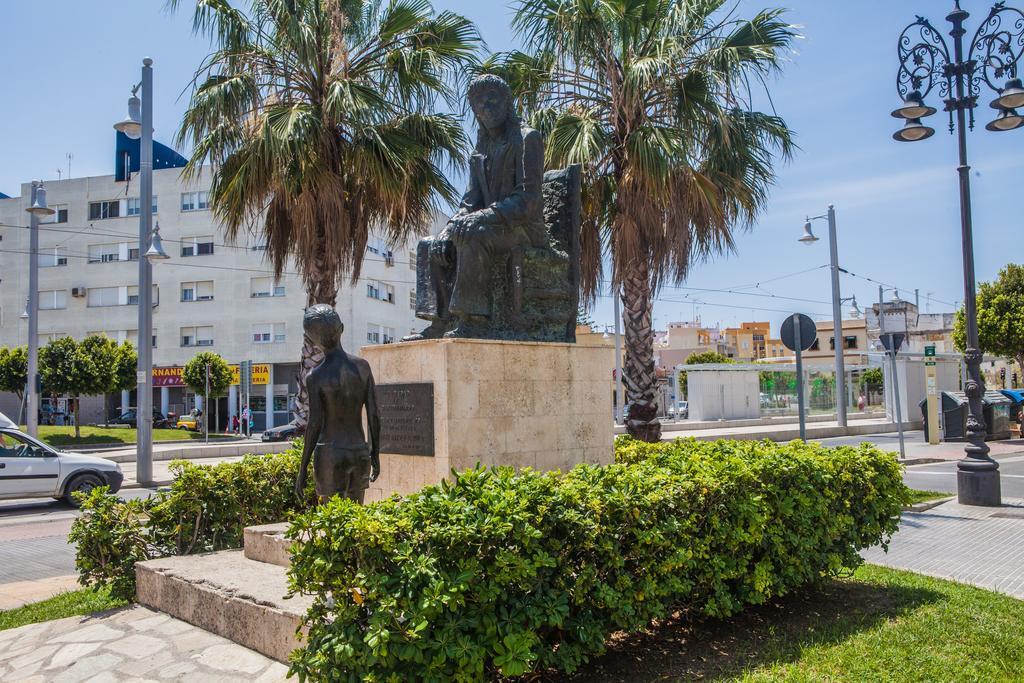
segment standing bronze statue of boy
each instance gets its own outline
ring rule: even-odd
[[[321,504],[337,494],[362,504],[367,486],[379,476],[380,422],[374,380],[368,363],[363,359],[347,353],[341,348],[341,337],[344,327],[337,312],[328,305],[318,304],[306,309],[303,326],[306,337],[325,352],[324,361],[311,371],[306,380],[309,399],[309,413],[300,468],[295,488],[296,495],[302,499],[306,485],[307,469],[312,456],[315,489]],[[364,433],[362,416],[365,407],[370,438],[368,443]]]

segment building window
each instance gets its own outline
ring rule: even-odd
[[[367,283],[367,297],[391,303],[395,302],[395,290],[393,286],[373,280]]]
[[[274,278],[270,277],[256,277],[251,279],[251,298],[277,297],[281,297],[285,296],[285,285],[275,282]]]
[[[409,299],[410,309],[416,310],[417,300],[417,294],[416,289],[411,289],[409,295]]]
[[[117,287],[104,287],[100,288],[89,288],[87,292],[87,307],[99,307],[116,306],[120,304],[119,299],[119,292],[121,288]]]
[[[39,267],[50,267],[65,266],[68,262],[68,258],[65,254],[65,250],[62,246],[41,250],[38,256],[38,263]]]
[[[51,206],[55,213],[40,222],[45,224],[68,223],[68,204],[57,204]]]
[[[130,286],[126,288],[126,305],[139,305],[139,293],[138,286]],[[158,285],[153,285],[152,288],[151,303],[156,306],[159,302]]]
[[[126,207],[126,216],[138,216],[141,212],[141,201],[139,197],[129,198],[128,197]],[[157,214],[158,209],[157,196],[154,195],[152,205],[152,213]]]
[[[98,220],[102,219],[115,218],[120,216],[120,200],[93,202],[89,203],[89,220]]]
[[[812,344],[809,349],[811,351],[819,351],[820,349],[820,341],[819,339],[815,339],[815,340]]]
[[[368,343],[375,344],[389,344],[395,342],[395,328],[373,324],[368,325],[367,339]]]
[[[181,194],[181,211],[191,211],[204,210],[208,209],[208,192],[204,191],[188,192]]]
[[[129,247],[128,252],[128,261],[138,261],[139,257],[139,247]]]
[[[182,240],[181,245],[181,257],[187,257],[201,255],[210,255],[214,253],[214,240],[213,236],[197,236],[195,237],[187,237]]]
[[[198,281],[194,282],[185,282],[181,283],[181,302],[210,301],[214,300],[214,286],[213,281]]]
[[[858,347],[857,337],[854,334],[849,336],[844,336],[844,349],[857,349]]]
[[[57,310],[66,308],[67,298],[67,289],[59,290],[44,290],[39,292],[39,310]]]
[[[89,245],[88,250],[88,263],[102,263],[115,262],[120,260],[121,251],[121,244],[109,244]]]
[[[206,346],[213,346],[213,326],[197,326],[195,327],[184,327],[180,328],[181,347]]]
[[[270,343],[282,343],[286,340],[285,333],[285,323],[269,323],[267,324],[256,324],[252,326],[252,339],[253,343],[261,344]]]
[[[408,263],[410,270],[417,271],[417,259],[416,252],[409,250],[408,253]]]

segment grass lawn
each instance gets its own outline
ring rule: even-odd
[[[100,444],[136,444],[136,429],[128,427],[102,427],[82,426],[80,432],[82,437],[75,439],[73,426],[61,426],[39,425],[39,439],[50,445],[58,447]],[[184,440],[203,440],[203,433],[173,429],[153,429],[153,440],[158,442]],[[236,437],[210,433],[211,440],[232,439]]]
[[[876,566],[860,567],[852,578],[827,582],[816,590],[789,596],[770,605],[751,608],[727,620],[689,621],[684,614],[654,627],[649,633],[618,638],[607,653],[572,676],[548,676],[543,681],[631,682],[692,680],[817,682],[829,681],[1024,681],[1024,601],[969,586]]]
[[[956,494],[945,492],[911,489],[910,488],[911,497],[911,505],[915,504],[939,499],[948,498]]]
[[[93,613],[123,606],[125,602],[111,598],[108,590],[87,588],[60,594],[46,600],[26,605],[12,610],[0,611],[0,631],[34,623]]]
[[[530,680],[552,683],[611,683],[698,680],[757,682],[882,681],[1024,681],[1024,601],[976,588],[911,573],[868,565],[857,570],[851,578],[830,581],[763,606],[753,607],[729,619],[692,621],[681,613],[642,634],[614,637],[608,651],[572,676],[548,675]],[[120,607],[106,592],[87,589],[69,593],[0,614],[0,629]]]

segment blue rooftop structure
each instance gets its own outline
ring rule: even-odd
[[[140,155],[141,139],[132,139],[118,131],[116,135],[115,162],[115,181],[126,181],[130,173],[140,172]],[[153,145],[153,169],[157,170],[169,168],[183,168],[188,160],[172,149],[154,140]]]
[[[1017,405],[1024,403],[1024,390],[1000,390],[1000,393],[1014,401]]]
[[[0,193],[0,199],[8,199],[11,197],[1,192]]]

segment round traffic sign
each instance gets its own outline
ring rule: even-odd
[[[799,325],[800,338],[799,351],[807,351],[813,344],[817,337],[816,326],[811,318],[804,314],[796,313],[783,320],[780,336],[783,343],[790,350],[797,351],[796,331]]]

